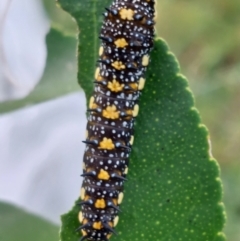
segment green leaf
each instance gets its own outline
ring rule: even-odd
[[[12,205],[6,203],[0,202],[0,240],[5,241],[11,241],[15,240],[20,241],[49,241],[58,240],[58,227],[43,219],[32,214],[26,212]]]
[[[151,56],[152,62],[147,74],[147,83],[142,95],[140,105],[140,113],[135,128],[135,147],[132,152],[129,176],[129,183],[127,183],[125,193],[130,193],[134,190],[132,197],[126,197],[123,207],[122,224],[122,230],[128,230],[125,240],[134,239],[137,235],[141,241],[141,234],[148,240],[152,239],[159,240],[210,240],[224,240],[219,233],[223,229],[224,217],[224,211],[221,203],[222,193],[218,167],[216,162],[209,153],[208,134],[206,128],[201,124],[199,115],[194,107],[193,99],[185,78],[179,74],[179,67],[173,55],[168,49],[163,40],[157,40]],[[135,223],[136,229],[135,235],[131,237],[133,230],[128,228],[129,219],[133,220],[129,223]]]
[[[107,6],[111,3],[111,0],[103,0],[99,1],[95,0],[88,1],[84,0],[57,0],[63,9],[71,14],[76,20],[79,28],[78,43],[78,81],[80,85],[84,90],[87,98],[87,104],[89,100],[92,93],[93,87],[93,82],[94,72],[96,67],[96,63],[98,55],[98,51],[100,44],[98,36],[99,36],[100,27],[102,23],[102,14]]]
[[[48,54],[46,66],[43,76],[39,83],[36,87],[26,98],[19,100],[12,101],[1,103],[0,108],[0,113],[11,111],[15,109],[20,108],[41,102],[75,91],[79,90],[79,87],[76,82],[76,74],[77,68],[76,57],[76,41],[75,37],[70,36],[66,36],[60,33],[57,29],[52,29],[47,36],[46,43],[47,41],[47,48]]]
[[[140,101],[140,112],[135,125],[135,141],[130,160],[130,166],[128,180],[125,184],[125,197],[121,209],[119,225],[117,227],[118,236],[113,236],[111,240],[132,241],[136,240],[175,241],[221,241],[225,240],[222,230],[225,219],[224,207],[221,202],[222,196],[222,189],[219,177],[219,167],[211,155],[209,147],[208,132],[202,124],[198,113],[194,105],[193,97],[186,80],[179,72],[179,65],[163,40],[157,39],[151,55],[151,63],[146,76],[147,82]],[[103,10],[102,4],[111,1],[100,1],[60,0],[62,7],[75,17],[80,30],[79,41],[79,81],[89,99],[92,89],[92,83],[96,62],[98,45],[97,36],[99,30],[99,21],[96,21],[98,14]],[[80,236],[74,230],[79,226],[78,217],[79,208],[75,205],[69,213],[62,216],[61,240],[77,241]]]

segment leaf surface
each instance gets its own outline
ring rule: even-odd
[[[221,202],[222,192],[218,165],[211,155],[209,145],[209,140],[207,129],[201,123],[199,114],[194,106],[194,100],[186,80],[180,73],[179,66],[174,56],[169,50],[165,42],[158,38],[151,54],[151,62],[146,75],[147,82],[140,100],[140,112],[135,124],[135,141],[130,159],[130,164],[128,180],[125,184],[125,197],[121,207],[120,220],[117,228],[118,236],[112,236],[111,241],[137,241],[144,240],[167,241],[221,241],[226,240],[221,232],[225,218],[224,208]],[[80,30],[79,41],[79,82],[87,95],[88,99],[92,91],[92,84],[98,51],[98,43],[97,36],[101,22],[98,17],[110,1],[93,1],[59,0],[62,7],[75,17]],[[79,225],[77,216],[79,209],[76,205],[69,213],[62,216],[61,240],[77,241],[80,235],[74,231]]]
[[[98,50],[100,46],[99,38],[98,38],[103,18],[102,15],[105,9],[105,7],[110,5],[111,0],[100,0],[102,1],[94,0],[87,1],[85,0],[58,0],[58,2],[63,9],[68,12],[76,19],[79,30],[78,41],[78,81],[80,85],[84,90],[87,98],[87,104],[92,93],[93,87],[93,82],[94,72],[96,68],[96,62],[98,58]]]

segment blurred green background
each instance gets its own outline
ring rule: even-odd
[[[212,153],[219,163],[221,168],[221,176],[223,181],[224,191],[224,198],[227,214],[227,223],[224,231],[228,241],[240,241],[240,194],[239,190],[240,182],[240,166],[239,162],[240,152],[239,144],[240,136],[240,113],[238,110],[240,102],[240,0],[204,0],[200,1],[174,0],[162,1],[158,0],[157,9],[158,13],[157,28],[157,34],[168,42],[170,48],[177,58],[180,64],[183,74],[188,78],[191,89],[195,97],[196,105],[202,117],[203,123],[208,127],[212,143]],[[77,90],[76,79],[76,70],[74,63],[76,60],[76,46],[75,37],[77,34],[76,24],[69,15],[56,7],[54,1],[44,0],[45,6],[52,23],[52,27],[59,30],[63,33],[61,43],[69,49],[68,53],[62,53],[61,55],[67,56],[67,60],[71,65],[71,77],[66,84],[67,88],[61,85],[61,89],[57,90],[57,93],[49,93],[49,97],[37,97],[33,93],[31,98],[36,102]],[[21,220],[23,216],[30,222],[36,218],[19,210],[13,211],[18,215],[11,218],[6,210],[12,209],[6,204],[0,206],[0,212],[2,219],[9,218],[9,224],[0,229],[0,239],[5,236],[2,230],[11,233],[10,229],[13,227],[16,217]],[[54,59],[59,61],[53,51],[59,51],[53,43],[60,37],[52,30],[48,37],[48,48],[52,51],[46,69],[43,79],[47,79],[51,73],[49,64],[55,63]],[[39,237],[39,239],[48,241],[57,240],[57,227],[48,224],[49,237]],[[26,239],[24,235],[19,233],[19,240],[31,240],[30,236]],[[39,224],[35,221],[37,227],[45,227],[41,219]],[[56,92],[56,88],[47,88],[48,91]],[[15,109],[10,106],[5,106],[5,110]],[[41,88],[41,83],[35,89]],[[72,86],[67,86],[70,81]],[[13,240],[10,235],[8,240]]]

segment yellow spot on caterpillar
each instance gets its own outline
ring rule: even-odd
[[[90,98],[89,105],[89,107],[90,109],[94,109],[98,107],[96,103],[94,103],[95,99],[93,96]]]
[[[82,223],[84,224],[88,223],[88,221],[85,217],[85,220],[84,218]]]
[[[92,109],[96,109],[98,107],[96,103],[93,103],[92,105]]]
[[[149,56],[148,55],[144,55],[142,59],[142,66],[147,66],[149,63]]]
[[[115,206],[116,204],[117,206],[117,199],[112,199],[112,200]]]
[[[100,75],[100,68],[98,68],[100,67],[96,68],[95,75],[95,80],[100,81],[103,79]]]
[[[90,199],[90,196],[86,195],[85,196],[84,201],[86,201]]]
[[[134,118],[135,117],[138,115],[139,109],[139,105],[136,104],[134,107],[132,114]]]
[[[122,48],[123,48],[127,46],[128,44],[126,40],[124,39],[126,38],[120,38],[116,40],[115,39],[114,44],[117,46],[115,47]]]
[[[93,105],[95,100],[93,96],[90,98],[89,105],[90,110],[91,109]]]
[[[119,216],[117,216],[115,217],[113,223],[114,221],[113,226],[116,227],[116,225],[117,225],[119,220]]]
[[[114,68],[118,70],[125,69],[125,65],[120,61],[116,61],[111,64]]]
[[[87,129],[85,134],[86,140],[88,137],[88,131]]]
[[[85,197],[85,189],[82,187],[81,189],[80,196],[83,201]]]
[[[133,145],[134,140],[134,136],[132,134],[129,142],[131,146],[132,145]]]
[[[119,11],[121,19],[126,20],[133,20],[134,11],[131,9],[123,9],[125,8],[122,9]]]
[[[94,222],[93,224],[93,228],[99,230],[102,228],[102,225],[100,221],[98,222]]]
[[[108,82],[108,86],[107,86],[111,91],[116,92],[122,91],[122,90],[124,86],[124,84],[120,84],[119,82],[114,79],[113,80],[112,82]]]
[[[99,76],[100,72],[100,68],[98,68],[100,67],[96,68],[95,73],[95,79],[97,80]]]
[[[103,111],[102,113],[103,117],[110,119],[118,119],[119,117],[119,111],[117,111],[117,109],[115,105],[111,105],[113,106],[106,106],[108,107],[104,110]]]
[[[120,204],[121,204],[124,196],[123,192],[121,192],[120,194],[119,192],[117,203]]]
[[[81,210],[78,215],[78,219],[81,224],[83,221],[83,216]]]
[[[129,116],[125,118],[127,119],[130,119],[133,114],[133,111],[131,110],[126,110],[126,114]]]
[[[129,85],[133,90],[137,90],[138,88],[138,84],[136,83],[130,83]]]
[[[82,229],[81,231],[83,236],[87,236],[87,232]]]
[[[98,179],[105,180],[109,180],[110,176],[107,171],[106,171],[102,169],[101,169],[98,175]]]
[[[99,49],[99,56],[101,56],[103,54],[104,50],[103,46],[102,45]]]
[[[138,90],[142,90],[144,87],[146,79],[145,81],[145,79],[141,77],[139,80]]]
[[[124,174],[127,174],[128,172],[128,167],[126,167],[124,171]]]
[[[106,207],[106,204],[104,199],[97,199],[95,203],[95,207],[98,208],[102,208],[102,209]]]
[[[102,149],[110,150],[114,149],[115,146],[114,145],[111,139],[109,137],[109,139],[105,137],[104,137],[102,141],[99,143],[99,147],[97,148]]]
[[[111,239],[110,238],[112,235],[112,233],[110,233],[107,235],[107,239]]]

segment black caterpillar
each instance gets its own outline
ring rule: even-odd
[[[133,126],[135,118],[138,114],[139,109],[138,102],[140,92],[143,88],[145,83],[144,75],[149,61],[149,53],[153,47],[154,27],[154,0],[115,0],[104,14],[105,18],[100,35],[102,42],[99,52],[99,65],[96,70],[95,75],[95,82],[94,92],[89,104],[89,110],[90,114],[88,118],[86,146],[83,163],[83,176],[84,178],[81,190],[81,203],[82,209],[79,213],[79,219],[81,226],[76,230],[81,230],[83,236],[79,241],[88,240],[101,240],[108,241],[111,236],[115,232],[114,228],[118,222],[118,218],[119,206],[123,199],[123,186],[128,170],[129,157],[134,140],[133,131]]]

